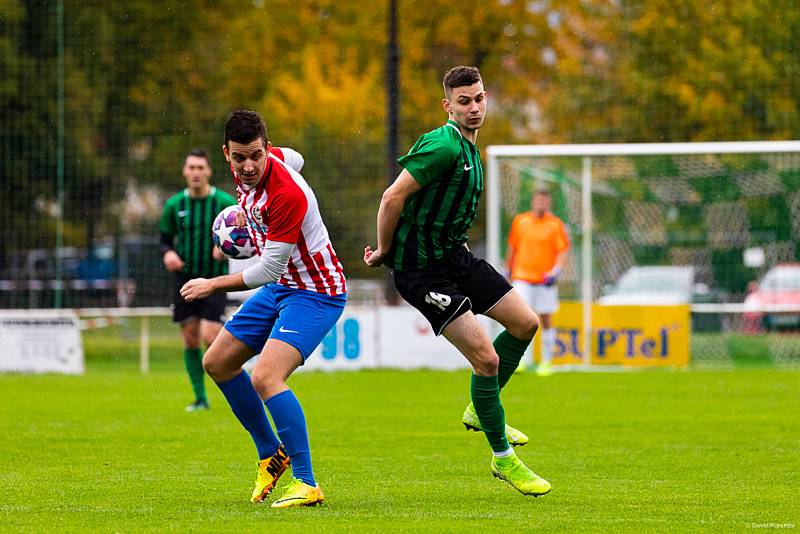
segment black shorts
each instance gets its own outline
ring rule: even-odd
[[[173,321],[177,323],[183,323],[189,319],[196,317],[215,322],[224,323],[225,319],[224,315],[227,301],[227,297],[226,293],[215,293],[206,298],[188,302],[181,296],[180,291],[181,287],[187,282],[196,276],[183,273],[178,273],[175,278],[175,285],[172,300],[171,308],[173,315]]]
[[[477,314],[484,314],[500,301],[512,288],[508,281],[485,260],[476,257],[464,247],[448,253],[442,260],[425,268],[393,272],[395,285],[402,297],[422,313],[432,326],[434,333],[438,336],[446,326],[456,318],[470,310]]]

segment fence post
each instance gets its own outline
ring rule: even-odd
[[[146,375],[149,373],[149,316],[141,316],[140,321],[140,368],[141,374]]]
[[[581,290],[582,304],[582,325],[584,334],[583,355],[583,362],[586,366],[591,364],[592,346],[592,305],[593,301],[592,282],[592,231],[593,227],[592,214],[592,174],[590,157],[583,157],[582,162],[582,286]]]

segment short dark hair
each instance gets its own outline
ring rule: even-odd
[[[226,123],[224,144],[228,147],[230,141],[247,144],[261,137],[266,147],[268,141],[266,127],[264,120],[257,112],[248,110],[237,110],[232,113]]]
[[[210,159],[206,150],[202,148],[195,147],[186,155],[185,160],[192,156],[197,157],[204,158],[209,166],[211,166]]]
[[[478,68],[469,66],[456,66],[447,71],[444,77],[443,82],[445,93],[448,94],[455,88],[465,86],[469,86],[482,81]]]

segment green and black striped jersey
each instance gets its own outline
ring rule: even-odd
[[[442,258],[449,252],[463,245],[467,240],[467,233],[477,216],[478,205],[484,186],[484,175],[479,152],[475,145],[462,136],[456,123],[451,120],[441,127],[420,136],[408,153],[397,160],[423,188],[407,199],[395,232],[393,244],[386,261],[387,266],[400,271],[425,267]]]
[[[187,188],[169,198],[165,204],[159,223],[160,233],[174,237],[174,247],[176,252],[185,263],[182,272],[199,277],[209,278],[227,273],[227,261],[218,262],[213,259],[212,225],[217,214],[226,207],[236,204],[236,200],[229,194],[212,186],[209,195],[204,198],[191,198]]]

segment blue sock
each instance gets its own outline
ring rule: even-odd
[[[291,390],[286,390],[269,398],[265,402],[274,422],[279,436],[285,447],[291,462],[293,476],[311,486],[316,486],[312,468],[310,450],[305,418],[301,405]]]
[[[277,451],[280,443],[271,428],[261,400],[254,388],[247,372],[243,372],[231,380],[217,384],[228,402],[234,414],[245,429],[250,433],[258,451],[260,460],[271,456]]]

